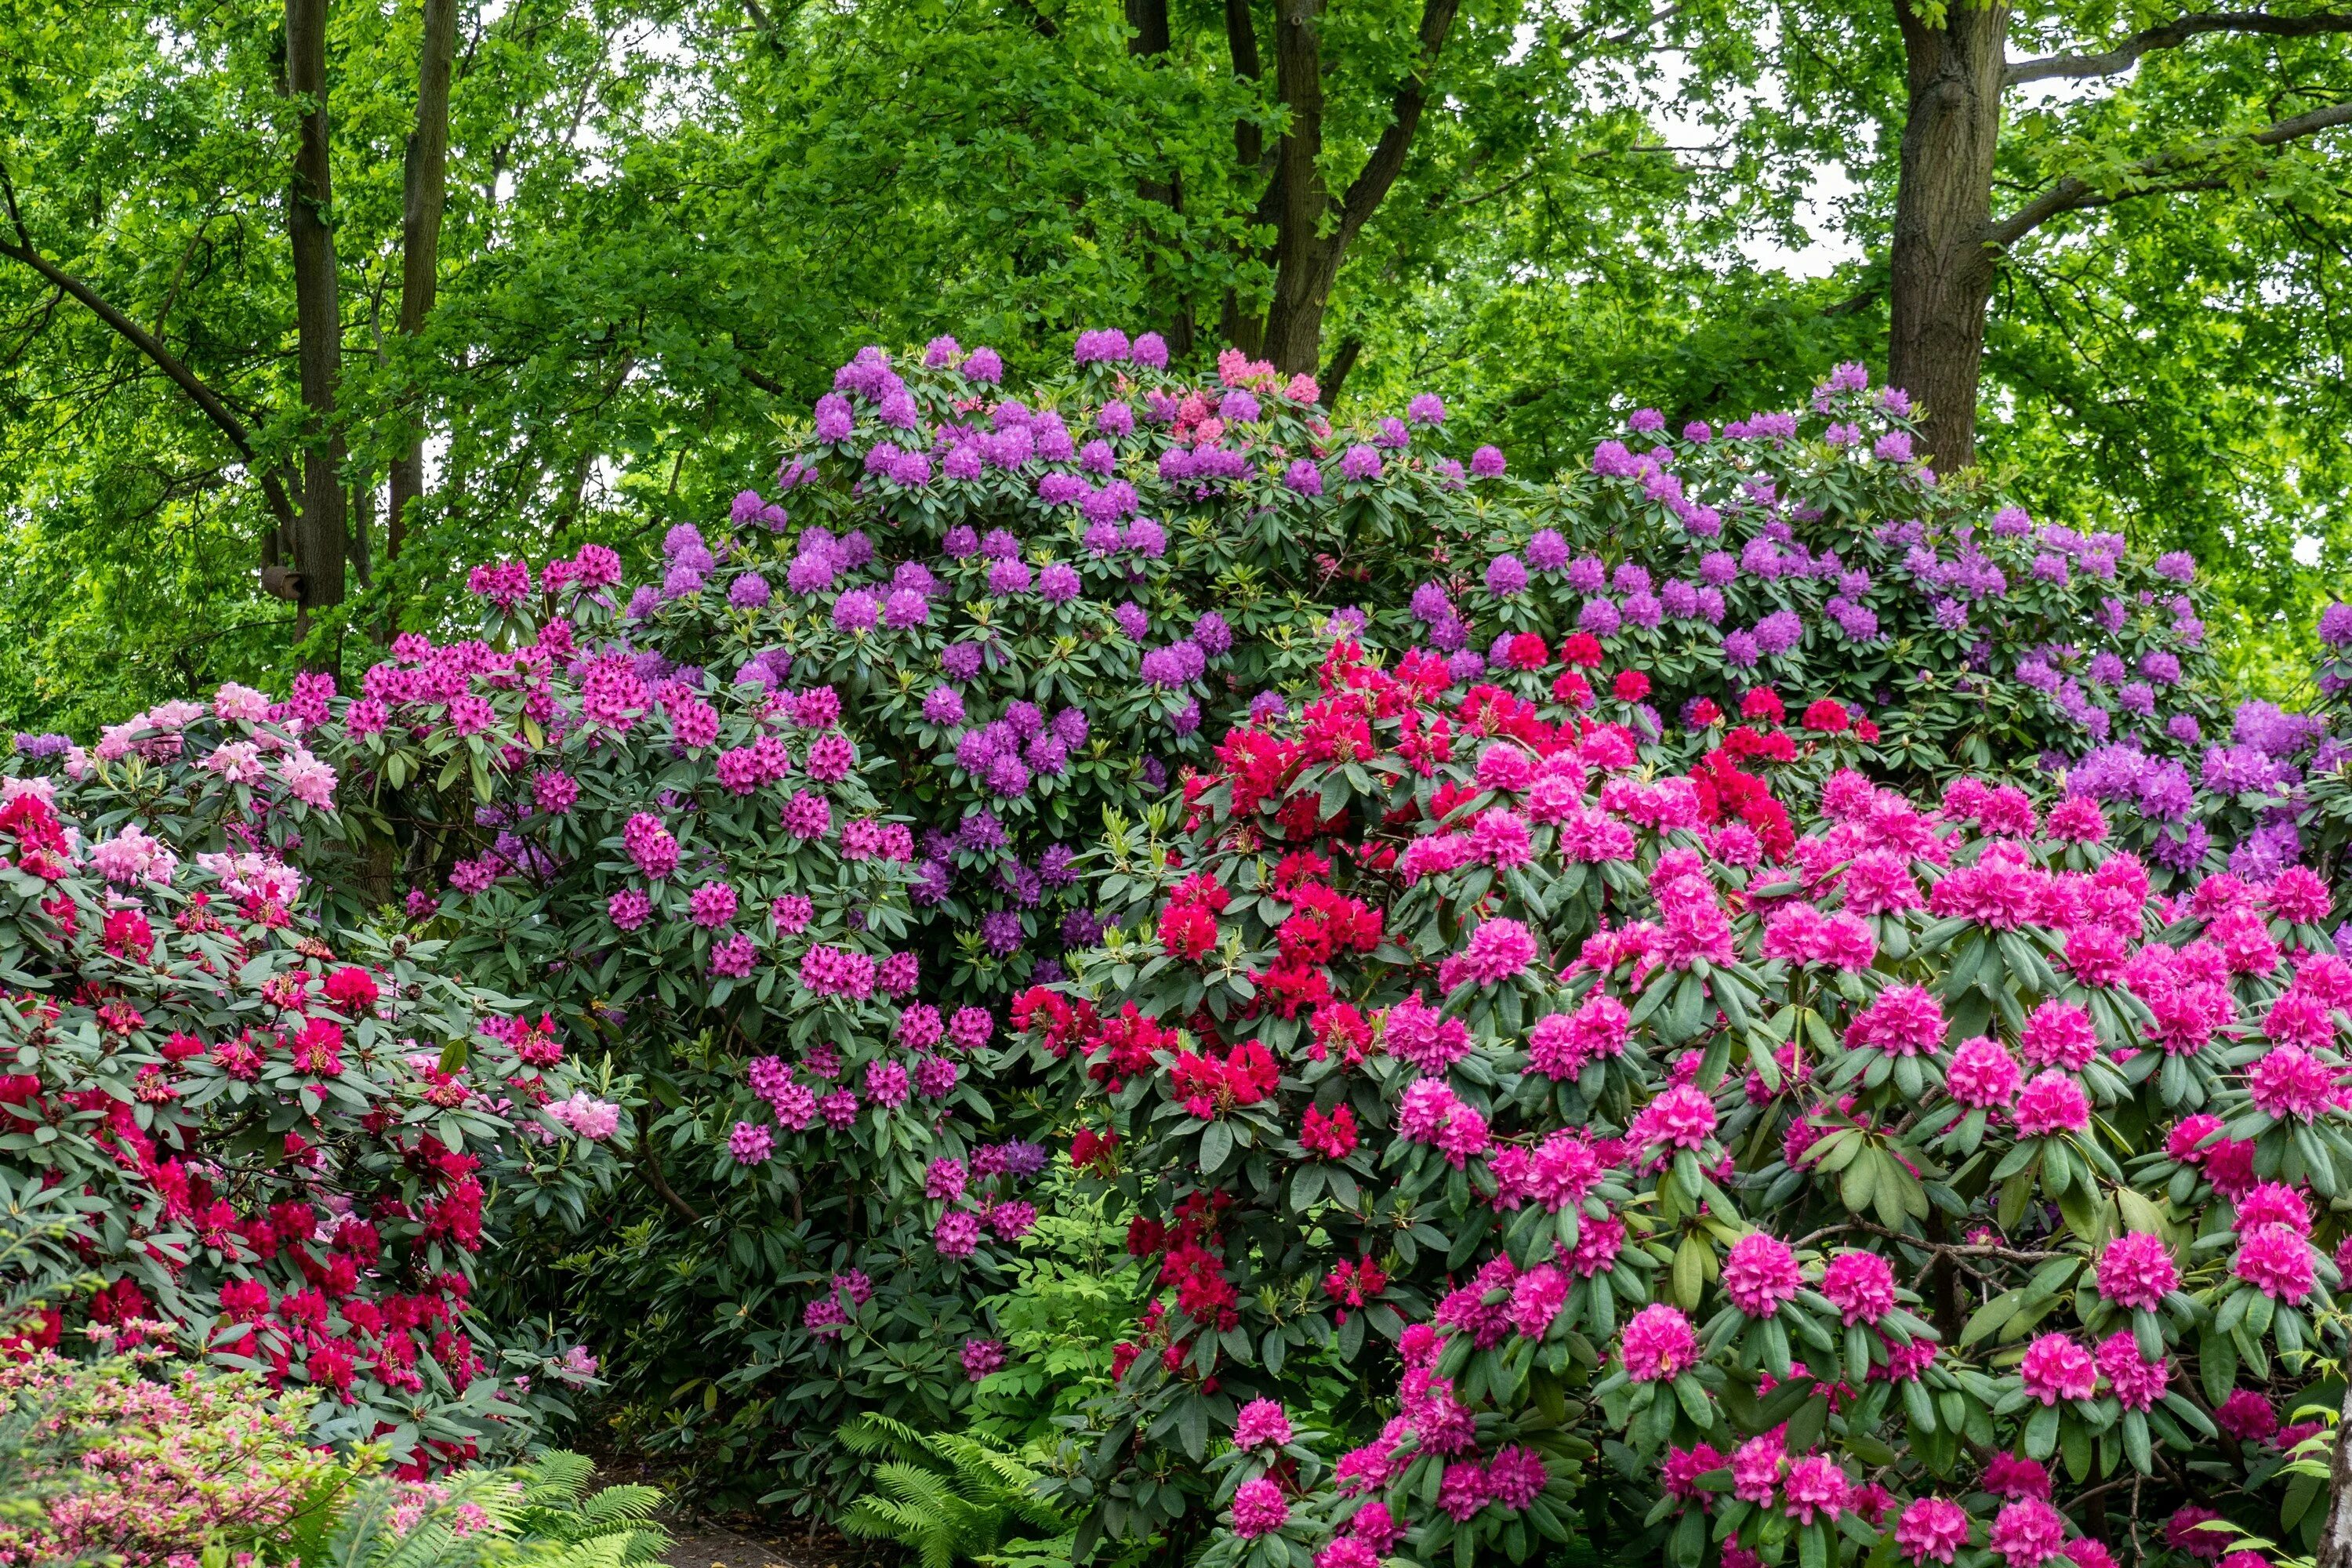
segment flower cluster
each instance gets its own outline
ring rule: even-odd
[[[1500,682],[1463,687],[1433,650],[1383,663],[1342,644],[1302,710],[1236,729],[1185,788],[1184,835],[1163,849],[1113,838],[1111,868],[1141,889],[1068,987],[1026,995],[1013,1020],[1118,1138],[1120,1173],[1145,1195],[1129,1243],[1159,1284],[1106,1412],[1307,1396],[1250,1343],[1329,1344],[1353,1361],[1377,1329],[1404,1368],[1376,1433],[1339,1461],[1332,1487],[1284,1489],[1282,1514],[1233,1495],[1228,1555],[1277,1529],[1354,1563],[1358,1517],[1420,1558],[1509,1538],[1574,1493],[1590,1454],[1546,1412],[1539,1379],[1590,1388],[1583,1442],[1617,1441],[1657,1468],[1668,1560],[1694,1564],[1713,1540],[1729,1561],[1810,1531],[1831,1560],[1885,1528],[1915,1561],[1943,1560],[1974,1531],[2021,1564],[2070,1544],[2063,1516],[1976,1467],[2030,1467],[2103,1444],[2168,1509],[2179,1456],[2206,1451],[2215,1416],[2289,1397],[2339,1282],[2326,1209],[2352,1165],[2352,1080],[2344,1058],[2352,972],[2331,949],[2332,895],[2309,873],[2208,874],[2166,893],[2084,797],[1965,777],[1927,804],[1871,779],[1855,725],[1783,723],[1793,705],[1760,689],[1712,748],[1667,774],[1675,743],[1592,711],[1588,664],[1528,659],[1528,697]],[[1380,941],[1307,944],[1298,921],[1340,908]],[[2137,1161],[2098,1130],[2136,1115],[2154,1123]],[[2261,1489],[2276,1471],[2248,1448],[2239,1483]]]

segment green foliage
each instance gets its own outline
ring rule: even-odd
[[[1273,279],[1261,199],[1282,128],[1265,9],[1254,8],[1261,74],[1238,75],[1223,13],[1175,5],[1167,52],[1138,56],[1123,6],[1095,0],[890,0],[857,8],[540,0],[461,15],[438,307],[420,339],[397,334],[403,145],[413,126],[419,9],[334,7],[330,67],[350,479],[369,499],[415,416],[434,437],[433,481],[394,563],[378,503],[355,554],[367,589],[311,651],[354,668],[386,631],[437,625],[468,562],[609,540],[638,558],[669,524],[709,515],[854,346],[961,330],[1003,347],[1016,374],[1044,366],[1077,326],[1194,322],[1202,359],[1264,304]],[[1570,463],[1634,405],[1716,419],[1794,400],[1837,359],[1883,360],[1885,259],[1904,94],[1894,15],[1790,0],[1770,16],[1605,0],[1568,18],[1517,0],[1475,0],[1456,18],[1411,157],[1339,271],[1322,347],[1349,401],[1439,390],[1537,476]],[[254,583],[265,522],[252,469],[283,468],[310,438],[295,399],[282,196],[290,108],[277,89],[278,8],[155,0],[88,15],[46,0],[0,7],[0,152],[29,244],[143,326],[237,413],[252,463],[149,360],[21,262],[0,258],[0,721],[86,733],[125,710],[233,676],[265,684],[291,618]],[[2228,187],[2061,219],[2014,257],[1993,305],[1983,449],[2000,479],[2039,512],[2196,551],[2211,562],[2236,678],[2281,696],[2291,629],[2347,559],[2343,310],[2341,177],[2325,139],[2229,172]],[[2343,39],[2217,36],[2150,54],[2120,89],[2011,101],[2000,179],[2025,189],[2062,173],[2097,177],[2276,111],[2280,92],[2341,73]],[[1391,121],[1418,7],[1392,5],[1323,16],[1325,164],[1342,185]],[[2077,0],[2019,12],[2011,54],[2104,45],[2145,17]],[[1861,257],[1822,278],[1769,254],[1821,237]],[[1808,213],[1815,176],[1834,165],[1853,194]]]
[[[1125,1216],[1101,1192],[1085,1192],[1066,1163],[1060,1163],[1037,1195],[1041,1216],[1028,1247],[1006,1261],[1009,1289],[981,1302],[982,1310],[1006,1347],[1007,1365],[982,1380],[972,1408],[970,1429],[989,1441],[1017,1446],[1049,1436],[1057,1429],[1056,1418],[1072,1415],[1112,1385],[1112,1346],[1128,1331],[1142,1304],[1141,1279],[1124,1247]]]
[[[1066,1531],[1069,1522],[1037,1494],[1041,1474],[1018,1457],[977,1437],[959,1433],[925,1433],[884,1416],[864,1414],[845,1426],[837,1435],[842,1446],[856,1455],[880,1460],[873,1466],[873,1489],[856,1499],[839,1522],[843,1531],[856,1537],[893,1541],[913,1552],[924,1568],[950,1568],[954,1563],[982,1563],[1013,1542],[1017,1526],[1055,1533]]]

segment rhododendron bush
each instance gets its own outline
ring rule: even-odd
[[[585,1349],[489,1398],[490,1321],[555,1323],[604,1352],[616,1430],[807,1508],[838,1499],[854,1466],[829,1434],[855,1409],[947,1424],[1009,1352],[986,1303],[1033,1231],[1049,1147],[1133,1213],[1130,1248],[1160,1292],[1055,1473],[1093,1538],[1180,1539],[1223,1520],[1219,1552],[1367,1568],[1363,1552],[1528,1552],[1574,1528],[1805,1562],[1879,1540],[1882,1493],[1921,1509],[1902,1550],[2042,1539],[2033,1474],[2085,1500],[2269,1500],[2278,1449],[2223,1408],[2289,1410],[2326,1318],[2341,1175],[2334,870],[2352,826],[2341,715],[2221,700],[2188,558],[2146,559],[1924,468],[1907,400],[1843,366],[1803,409],[1669,432],[1645,409],[1574,473],[1535,483],[1452,426],[1436,397],[1335,426],[1310,384],[1228,353],[1212,373],[1172,370],[1157,339],[1092,331],[1064,373],[1011,393],[987,349],[863,350],[785,439],[773,482],[628,561],[606,545],[473,570],[478,635],[407,633],[358,678],[159,706],[83,744],[21,738],[27,840],[15,959],[56,1012],[20,1011],[43,1065],[19,1163],[78,1203],[107,1272],[204,1342],[411,1436],[457,1444],[594,1370]],[[469,1295],[453,1197],[472,1182],[508,1260]],[[2326,704],[2351,681],[2352,611],[2322,620]],[[418,1369],[338,1305],[352,1270]],[[1307,1423],[1373,1442],[1320,1479]],[[2127,1297],[2098,1284],[2110,1254],[2149,1282]],[[2182,1468],[2217,1430],[2227,1475]]]
[[[1009,394],[994,353],[940,339],[919,356],[863,350],[787,440],[772,489],[740,495],[729,519],[668,531],[653,581],[609,590],[614,615],[579,628],[582,656],[630,656],[622,671],[651,688],[683,678],[700,690],[753,701],[772,692],[831,689],[891,817],[914,832],[913,907],[943,978],[962,993],[1001,997],[1070,941],[1084,947],[1096,932],[1072,867],[1109,807],[1129,810],[1154,796],[1255,699],[1308,679],[1331,603],[1370,567],[1466,521],[1500,479],[1474,477],[1449,451],[1441,406],[1336,432],[1315,404],[1314,384],[1228,353],[1213,376],[1171,371],[1159,339],[1106,332],[1082,338],[1068,374]],[[478,590],[526,615],[531,578],[514,564],[480,574]],[[582,579],[562,562],[538,582],[569,597]]]
[[[176,704],[123,725],[121,753],[90,763],[79,782],[16,774],[0,781],[0,1146],[31,1203],[17,1203],[19,1285],[43,1298],[40,1313],[10,1328],[16,1345],[53,1345],[87,1325],[133,1342],[163,1324],[184,1349],[221,1366],[256,1370],[269,1387],[314,1390],[316,1432],[341,1443],[382,1438],[409,1465],[516,1446],[593,1370],[531,1333],[485,1320],[473,1307],[477,1256],[524,1213],[580,1216],[611,1162],[595,1140],[611,1137],[617,1108],[600,1101],[551,1033],[444,972],[444,943],[357,928],[326,941],[278,847],[329,822],[306,788],[299,720],[232,687],[209,705]],[[87,1273],[100,1286],[84,1300],[73,1284]]]
[[[991,1131],[989,1104],[973,1086],[996,1027],[987,1008],[927,1001],[926,958],[908,945],[914,847],[907,825],[884,817],[872,783],[881,766],[845,733],[839,694],[828,687],[703,686],[676,671],[641,679],[628,657],[598,654],[616,632],[608,553],[592,546],[554,578],[562,595],[543,620],[518,603],[480,640],[441,644],[405,636],[314,737],[344,773],[351,865],[391,850],[424,864],[455,857],[440,896],[410,889],[405,918],[448,939],[448,962],[549,1008],[548,1030],[625,1063],[644,1100],[631,1182],[597,1212],[596,1267],[555,1266],[581,1245],[568,1215],[523,1237],[496,1291],[501,1310],[581,1323],[606,1352],[609,1381],[645,1414],[634,1435],[677,1446],[782,1442],[795,1486],[822,1489],[840,1458],[827,1434],[854,1405],[942,1419],[971,1382],[970,1362],[992,1349],[971,1308],[995,1279],[989,1252],[1026,1234],[1033,1212],[1020,1192],[1044,1168],[1043,1148]],[[719,1377],[730,1400],[709,1399],[682,1428],[661,1414],[679,1382]],[[630,1243],[627,1224],[654,1214],[667,1228]]]
[[[1855,769],[1858,737],[1781,730],[1778,697],[1751,693],[1748,722],[1679,775],[1646,765],[1627,730],[1453,678],[1420,655],[1388,668],[1343,644],[1299,719],[1236,729],[1160,838],[1137,831],[1107,851],[1119,921],[1072,984],[1025,993],[1014,1016],[1038,1057],[1083,1087],[1074,1157],[1135,1205],[1130,1244],[1160,1287],[1070,1461],[1097,1532],[1178,1529],[1203,1503],[1222,1521],[1209,1560],[1367,1568],[1387,1554],[1519,1556],[1624,1509],[1670,1561],[1949,1561],[1970,1542],[2014,1568],[2169,1547],[2208,1556],[2203,1509],[2276,1530],[2288,1416],[2341,1344],[2332,1305],[2352,1163],[2341,1076],[2352,970],[2333,950],[2331,889],[2299,868],[2255,881],[2220,872],[2158,893],[2095,799],[1959,778],[1933,801],[1908,799]],[[1312,1378],[1346,1364],[1355,1446],[1321,1486],[1280,1450]],[[1199,1483],[1192,1462],[1226,1433],[1247,1458]],[[2286,1497],[2288,1529],[2316,1530],[2309,1487]]]

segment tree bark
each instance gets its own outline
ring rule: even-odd
[[[2329,1484],[2328,1510],[2315,1554],[2315,1568],[2352,1568],[2352,1386],[2347,1388],[2336,1434]]]
[[[1900,147],[1897,205],[1891,250],[1890,382],[1925,405],[1924,428],[1928,454],[1938,470],[1963,469],[1975,462],[1975,418],[1988,308],[1997,257],[1987,242],[2010,11],[2005,0],[1981,6],[1948,6],[1943,28],[1929,27],[1916,16],[1908,0],[1896,5],[1907,65],[1908,110]]]
[[[1260,351],[1283,370],[1311,373],[1316,366],[1324,302],[1313,286],[1324,244],[1318,232],[1329,201],[1320,167],[1323,90],[1319,35],[1320,0],[1276,0],[1276,79],[1277,99],[1288,110],[1288,121],[1276,145],[1273,191],[1276,199],[1276,286]]]
[[[1336,414],[1348,379],[1361,354],[1363,344],[1360,337],[1351,335],[1343,339],[1318,377],[1322,404],[1326,410]]]
[[[335,417],[342,339],[336,261],[331,222],[331,193],[326,70],[327,0],[286,0],[287,90],[301,101],[299,140],[286,203],[296,289],[299,384],[306,416],[302,503],[295,529],[294,568],[299,579],[298,635],[307,635],[313,611],[341,604],[345,596],[347,539],[345,495],[340,473],[345,447]]]
[[[446,207],[449,104],[457,28],[457,0],[424,0],[415,128],[407,141],[404,174],[402,289],[397,331],[411,340],[418,336],[436,300],[438,237]],[[422,423],[411,417],[403,453],[391,465],[386,547],[387,560],[399,558],[409,521],[409,509],[423,494]]]
[[[1252,0],[1224,0],[1224,21],[1232,68],[1237,79],[1255,87],[1264,73]],[[1223,303],[1221,327],[1224,340],[1250,358],[1263,357],[1264,318],[1243,313],[1236,289],[1227,288]],[[1244,171],[1258,171],[1265,156],[1263,128],[1252,118],[1237,118],[1234,128],[1236,163]]]
[[[1124,0],[1125,19],[1131,31],[1128,47],[1129,55],[1139,60],[1166,58],[1172,46],[1167,0]],[[1192,301],[1183,295],[1181,285],[1163,285],[1169,291],[1165,337],[1171,354],[1181,359],[1190,354],[1194,345],[1194,321]],[[1158,203],[1177,215],[1184,210],[1181,172],[1173,172],[1166,181],[1146,177],[1138,181],[1138,194],[1143,200]]]

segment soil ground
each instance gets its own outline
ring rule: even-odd
[[[813,1552],[805,1533],[796,1531],[782,1537],[767,1535],[751,1521],[728,1521],[690,1515],[664,1518],[673,1535],[673,1544],[662,1560],[671,1568],[841,1568],[843,1559],[838,1542],[819,1538]]]

